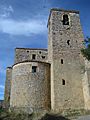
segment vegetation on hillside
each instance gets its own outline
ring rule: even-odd
[[[87,37],[84,42],[84,43],[86,47],[86,48],[81,49],[81,51],[83,55],[86,59],[90,61],[90,38]]]
[[[32,115],[27,114],[23,113],[18,113],[10,112],[7,110],[0,109],[0,120],[32,120]]]
[[[70,120],[62,116],[58,115],[51,114],[53,115],[49,114],[46,114],[40,119],[37,118],[36,115],[33,114],[29,115],[31,114],[19,113],[10,112],[6,110],[0,109],[0,120]]]

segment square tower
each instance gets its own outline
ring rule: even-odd
[[[82,77],[82,67],[84,64],[84,60],[81,54],[81,49],[83,46],[82,41],[83,43],[84,39],[80,22],[79,13],[78,11],[70,10],[52,9],[51,9],[49,18],[48,23],[48,55],[49,61],[51,64],[51,109],[58,112],[64,109],[83,109],[84,107],[84,98],[83,94]]]

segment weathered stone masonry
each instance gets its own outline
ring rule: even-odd
[[[9,74],[8,72],[7,72],[6,87],[6,92],[8,88],[10,94],[5,93],[5,99],[7,99],[9,94],[10,102],[6,100],[6,104],[10,104],[10,108],[20,108],[18,109],[24,108],[24,110],[28,108],[30,108],[35,111],[36,110],[48,110],[50,109],[56,112],[58,112],[69,109],[73,110],[76,109],[90,109],[90,63],[84,59],[81,53],[81,48],[83,48],[84,47],[82,43],[84,40],[83,34],[80,22],[79,12],[77,11],[71,10],[51,9],[48,21],[48,50],[46,49],[42,49],[20,48],[16,48],[15,51],[15,61]],[[11,83],[10,86],[7,83]]]
[[[48,56],[52,56],[47,58],[50,59],[51,65],[51,77],[52,75],[51,82],[52,80],[51,87],[51,105],[53,110],[58,111],[62,109],[69,109],[67,108],[75,109],[79,109],[84,108],[84,99],[83,95],[82,78],[82,71],[81,66],[84,65],[84,58],[83,60],[81,53],[80,55],[80,51],[83,46],[82,47],[83,36],[81,27],[80,23],[79,14],[77,11],[63,11],[56,9],[58,10],[52,10],[51,13],[48,25],[49,31],[50,29],[49,38],[50,43],[49,46],[50,46],[48,50]],[[66,15],[67,15],[69,24],[65,25],[63,23],[63,16]],[[65,82],[64,84],[63,86],[63,81]],[[52,42],[52,46],[51,44]]]
[[[10,97],[11,89],[12,75],[12,67],[7,67],[6,74],[6,79],[5,86],[5,90],[4,103],[5,104],[4,107],[6,108],[10,107]]]
[[[10,106],[14,108],[15,107],[19,107],[17,108],[24,107],[29,107],[33,109],[49,109],[50,107],[50,65],[48,63],[36,62],[22,62],[24,63],[19,63],[13,66],[12,79],[13,80],[12,83],[11,95]],[[32,66],[38,66],[37,71],[32,73]]]

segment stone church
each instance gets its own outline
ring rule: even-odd
[[[5,95],[5,107],[8,108],[15,109],[34,110],[32,111],[39,110],[51,110],[56,112],[60,112],[61,110],[65,110],[72,109],[70,110],[80,109],[84,109],[89,110],[90,108],[90,63],[83,57],[81,53],[81,49],[84,47],[83,44],[84,39],[80,21],[79,12],[80,11],[70,10],[65,10],[53,8],[50,11],[47,28],[48,26],[48,49],[24,48],[16,48],[15,51],[15,61],[13,66],[12,67],[8,67],[6,73]]]

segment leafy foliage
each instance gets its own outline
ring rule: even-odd
[[[87,37],[87,40],[86,38],[84,43],[86,46],[86,48],[81,49],[81,51],[83,55],[86,59],[90,61],[90,38]]]

